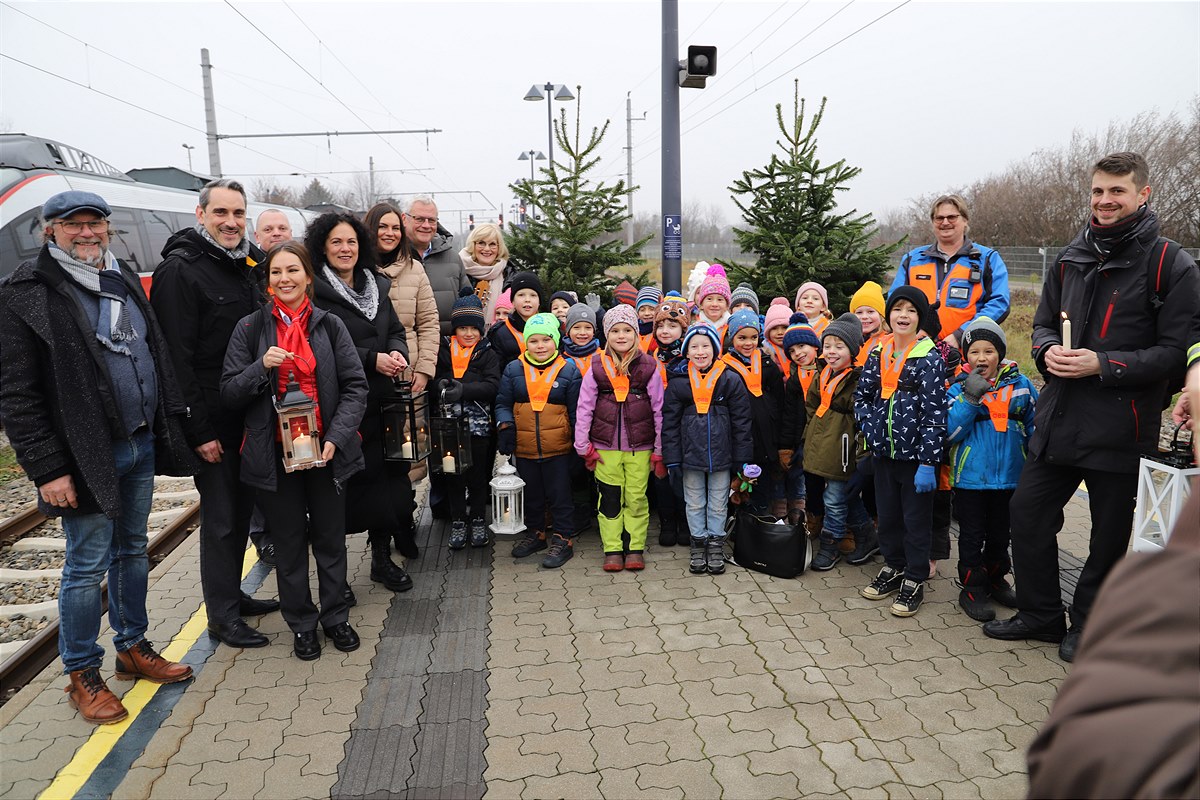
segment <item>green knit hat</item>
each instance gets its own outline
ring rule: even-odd
[[[532,336],[538,334],[549,336],[553,339],[556,347],[559,345],[561,337],[559,320],[553,314],[544,312],[533,315],[525,322],[523,333],[526,342]]]

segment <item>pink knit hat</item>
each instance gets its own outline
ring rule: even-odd
[[[789,319],[792,313],[791,307],[785,297],[776,297],[772,301],[765,314],[764,331],[768,331],[775,327],[788,325]]]
[[[802,284],[797,291],[794,305],[798,307],[800,298],[803,293],[809,290],[815,290],[821,297],[824,305],[828,309],[828,296],[826,288],[817,282],[811,281]]]
[[[491,319],[489,323],[494,321],[495,317],[494,311],[497,310],[506,308],[511,311],[513,308],[513,303],[511,297],[511,289],[505,289],[497,298]]]
[[[696,291],[695,298],[697,303],[702,302],[706,296],[715,294],[724,297],[728,304],[731,300],[731,291],[725,270],[722,265],[714,263],[709,267],[704,280]]]
[[[604,315],[602,323],[602,328],[606,338],[615,324],[624,323],[628,325],[637,333],[638,329],[638,318],[633,306],[622,303],[618,304],[607,310]]]

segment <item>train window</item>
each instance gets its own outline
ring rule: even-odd
[[[155,268],[161,259],[161,253],[167,241],[180,227],[177,223],[176,214],[170,212],[153,210],[144,210],[139,212],[141,217],[148,248],[147,253],[148,262],[143,266],[143,271],[151,270]]]
[[[110,250],[116,257],[125,261],[134,270],[140,272],[152,270],[159,260],[155,257],[149,257],[146,245],[143,240],[140,221],[135,217],[132,210],[124,208],[115,208],[110,218]]]
[[[10,274],[22,262],[36,258],[43,243],[40,221],[40,209],[32,209],[17,217],[0,232],[0,276]]]

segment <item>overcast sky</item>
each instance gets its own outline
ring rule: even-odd
[[[211,51],[219,130],[224,134],[438,128],[434,135],[232,140],[220,145],[224,173],[251,181],[260,173],[364,171],[370,156],[392,191],[441,193],[442,215],[469,208],[485,219],[513,202],[507,184],[529,174],[521,150],[547,150],[546,103],[522,100],[532,83],[580,85],[584,127],[611,122],[596,175],[611,178],[625,175],[625,95],[632,91],[634,122],[635,211],[659,209],[661,11],[659,2],[401,2],[1,3],[0,19],[0,128],[45,136],[83,148],[121,168],[187,164],[187,143],[197,171],[208,171],[199,50]],[[1036,150],[1066,143],[1074,127],[1090,131],[1145,110],[1185,113],[1200,88],[1200,2],[824,2],[680,2],[679,42],[718,46],[718,73],[705,90],[681,90],[683,199],[717,205],[729,223],[737,216],[726,189],[741,171],[767,162],[776,138],[774,104],[791,105],[793,78],[812,105],[829,97],[818,153],[827,162],[843,157],[864,170],[842,203],[879,214],[922,193],[960,187]],[[553,103],[575,120],[578,101]],[[335,186],[351,175],[321,176]],[[280,177],[298,187],[309,178]]]

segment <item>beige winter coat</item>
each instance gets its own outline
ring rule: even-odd
[[[421,262],[414,260],[410,267],[395,263],[380,270],[390,279],[389,298],[407,332],[410,355],[409,360],[415,371],[432,379],[435,373],[440,337],[438,310],[432,288]]]

